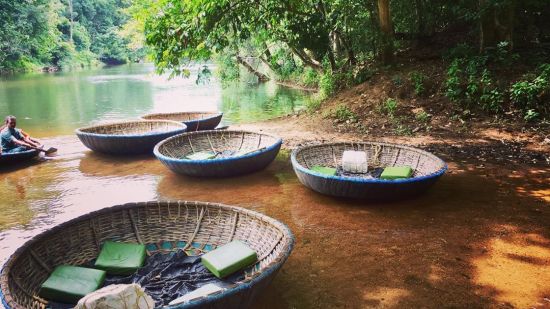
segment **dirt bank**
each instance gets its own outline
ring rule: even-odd
[[[361,133],[351,130],[345,130],[339,125],[317,113],[312,115],[306,113],[283,117],[267,121],[231,126],[233,128],[270,132],[282,137],[284,141],[284,147],[292,149],[302,144],[319,142],[372,140],[406,144],[416,146],[433,152],[448,161],[461,162],[459,161],[477,162],[481,165],[486,163],[537,166],[550,166],[550,140],[543,135],[530,132],[519,132],[507,131],[491,126],[480,126],[471,129],[466,132],[458,132],[451,128],[447,130],[448,134],[434,130],[435,133],[417,133],[411,136],[401,136],[388,134],[382,130],[370,133]]]

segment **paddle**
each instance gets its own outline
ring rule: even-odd
[[[46,149],[36,147],[26,146],[28,147],[45,153],[45,155],[49,155],[54,153],[57,152],[57,149],[53,147],[51,147],[45,150]]]
[[[43,149],[43,148],[28,146],[27,147],[43,152],[47,155],[57,152],[57,149],[53,147],[51,147],[46,150]],[[31,138],[29,134],[22,130],[21,131],[21,132],[25,138],[29,138],[31,141],[36,142],[37,142],[36,140]]]

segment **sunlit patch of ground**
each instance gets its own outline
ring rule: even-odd
[[[373,291],[366,291],[363,295],[364,299],[368,305],[374,305],[371,307],[378,308],[383,308],[394,307],[398,304],[401,299],[410,295],[410,292],[404,289],[387,287],[383,287]]]
[[[502,303],[506,303],[519,308],[550,307],[550,263],[550,240],[538,234],[529,234],[514,230],[510,235],[490,239],[486,246],[487,252],[473,261],[476,269],[474,281],[481,287],[480,293],[491,297]]]

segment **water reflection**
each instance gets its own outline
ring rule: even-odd
[[[0,77],[0,116],[14,114],[19,118],[18,125],[36,136],[47,137],[72,133],[75,128],[93,123],[136,118],[149,112],[209,111],[220,110],[225,112],[224,123],[228,124],[246,121],[262,120],[294,112],[302,108],[309,99],[309,95],[300,91],[281,87],[273,83],[251,86],[245,83],[231,83],[223,88],[217,80],[212,79],[207,84],[196,84],[194,78],[170,78],[154,74],[154,66],[146,64],[131,65],[76,72],[63,72],[52,74],[32,74]]]

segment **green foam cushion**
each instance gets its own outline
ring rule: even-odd
[[[382,173],[380,177],[382,179],[392,180],[397,179],[409,178],[411,177],[413,173],[413,169],[411,167],[405,166],[395,166],[393,167],[386,167]]]
[[[40,296],[45,299],[58,302],[73,304],[86,295],[97,290],[104,282],[106,275],[106,271],[81,267],[65,265],[61,265],[56,267],[50,276],[42,285],[39,292]]]
[[[327,167],[323,166],[315,165],[310,169],[318,173],[320,173],[326,175],[332,176],[336,175],[336,168]]]
[[[241,241],[236,240],[231,242],[205,254],[201,258],[202,264],[218,278],[223,278],[237,271],[253,264],[257,261],[257,253]]]
[[[216,157],[216,153],[215,153],[211,151],[202,151],[200,152],[196,152],[185,156],[185,159],[192,160],[207,160],[212,159]]]
[[[102,249],[95,263],[95,267],[107,271],[107,273],[117,275],[128,275],[133,273],[138,269],[143,266],[146,256],[146,249],[145,245],[128,243],[123,243],[107,241],[103,245]]]

